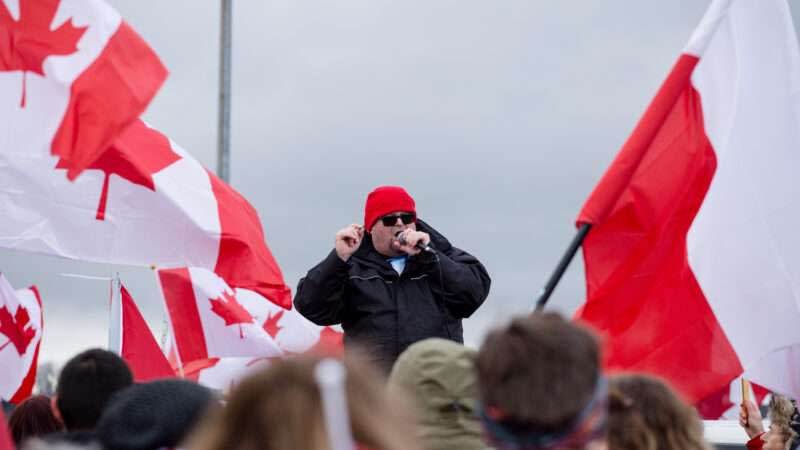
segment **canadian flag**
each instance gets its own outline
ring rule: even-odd
[[[175,377],[175,372],[156,341],[149,327],[144,319],[131,295],[121,283],[117,287],[112,281],[110,336],[111,350],[119,354],[128,364],[137,382],[144,382],[162,378]],[[120,302],[116,306],[114,302]],[[116,288],[120,290],[115,293]]]
[[[328,326],[321,327],[309,321],[295,310],[285,310],[270,302],[265,302],[254,292],[243,289],[236,289],[237,297],[240,302],[263,328],[276,342],[283,352],[287,354],[318,353],[327,356],[340,355],[344,352],[343,341],[343,334]]]
[[[269,337],[274,340],[281,352],[280,357],[293,354],[308,353],[339,356],[343,353],[343,334],[329,327],[320,327],[307,320],[295,310],[287,310],[265,300],[257,293],[244,289],[234,289],[236,302],[252,317],[253,322],[263,329]],[[192,348],[198,340],[190,334],[196,332],[196,328],[188,327],[173,328],[175,336],[169,341],[175,345],[168,351],[171,364],[176,368],[181,366],[182,375],[208,387],[221,390],[228,390],[253,371],[268,365],[275,356],[257,357],[213,357],[202,359],[193,359],[197,353],[204,354]],[[194,287],[195,292],[204,288]],[[184,286],[184,290],[188,290],[188,286]],[[178,358],[179,353],[183,358]]]
[[[10,152],[0,144],[0,211],[5,212],[0,224],[0,246],[90,261],[165,267],[197,266],[211,269],[233,286],[252,290],[283,307],[291,309],[291,291],[285,284],[280,269],[266,245],[263,229],[256,211],[241,195],[208,171],[184,150],[161,133],[137,120],[123,132],[103,154],[73,183],[60,174],[62,168],[47,154],[37,155]]]
[[[31,159],[30,165],[42,170],[53,167],[58,160],[69,178],[73,179],[96,160],[119,133],[140,115],[166,78],[167,72],[156,55],[119,15],[102,0],[0,0],[0,134],[0,166],[7,166],[8,160]]]
[[[157,274],[163,295],[169,319],[171,332],[174,337],[179,365],[185,365],[191,362],[217,357],[280,357],[283,352],[250,313],[240,304],[238,296],[230,286],[218,275],[206,269],[200,268],[158,269]]]
[[[236,295],[239,302],[274,340],[285,356],[295,354],[308,353],[326,356],[341,356],[344,351],[342,333],[330,327],[320,327],[307,320],[295,310],[285,310],[272,303],[264,301],[259,295],[245,289],[235,289]],[[196,361],[184,369],[184,375],[208,387],[225,391],[229,390],[244,378],[253,372],[268,365],[273,358],[245,358],[227,357]]]
[[[608,368],[648,371],[668,379],[694,403],[721,390],[746,371],[748,379],[776,392],[800,398],[800,237],[800,176],[800,52],[786,0],[714,0],[699,26],[638,125],[582,209],[577,222],[593,225],[583,244],[588,300],[576,316],[594,325],[606,336],[605,355]]]
[[[0,398],[16,404],[30,396],[35,383],[37,363],[43,328],[43,319],[41,301],[38,291],[35,287],[15,291],[1,272],[0,274],[0,368]]]

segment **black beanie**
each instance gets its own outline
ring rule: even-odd
[[[115,394],[109,402],[98,423],[96,430],[100,441],[106,450],[144,450],[177,446],[189,432],[214,400],[214,396],[210,390],[193,382],[176,379],[171,379],[133,385]]]

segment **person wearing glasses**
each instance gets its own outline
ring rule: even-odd
[[[463,343],[462,319],[469,317],[488,296],[491,280],[484,266],[473,256],[451,245],[445,237],[417,217],[415,201],[402,187],[383,186],[371,191],[366,200],[364,224],[349,225],[336,233],[334,249],[299,282],[294,302],[298,312],[318,325],[342,324],[346,348],[354,344],[366,351],[369,358],[388,373],[397,357],[411,344],[430,337],[437,337]]]

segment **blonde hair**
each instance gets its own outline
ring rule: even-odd
[[[666,383],[654,377],[635,374],[637,375],[620,375],[611,378],[609,382],[609,415],[607,437],[610,450],[711,450],[711,446],[704,440],[702,423],[695,409],[681,400]]]
[[[301,356],[276,362],[264,370],[249,377],[234,389],[226,407],[214,417],[210,417],[203,431],[194,437],[189,448],[200,450],[282,450],[293,448],[308,450],[329,450],[318,385],[313,376],[314,368],[321,358],[310,356]],[[370,365],[357,356],[349,355],[343,360],[347,370],[346,393],[353,437],[360,444],[383,450],[420,450],[410,416],[385,391],[381,375]]]
[[[798,438],[798,434],[789,426],[791,418],[795,411],[795,405],[788,397],[776,394],[772,394],[768,408],[768,415],[772,424],[774,424],[782,434],[784,438],[785,446],[786,450],[790,449],[794,440]]]

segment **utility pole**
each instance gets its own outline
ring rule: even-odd
[[[218,125],[218,143],[217,174],[225,183],[230,183],[230,124],[231,102],[231,59],[232,37],[232,0],[221,0],[220,57]]]

